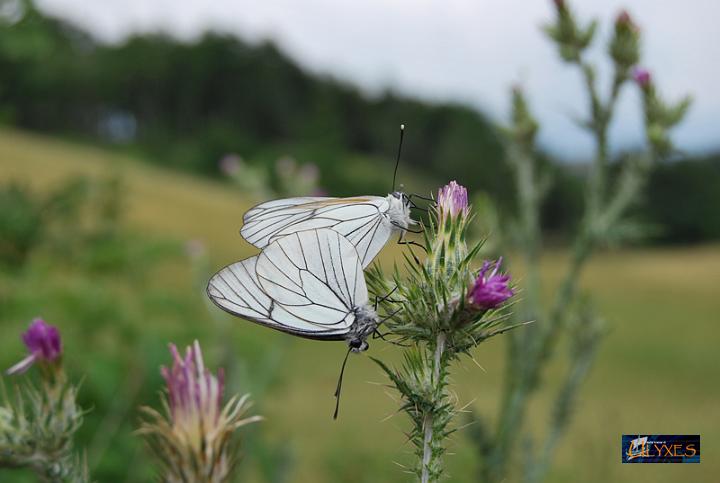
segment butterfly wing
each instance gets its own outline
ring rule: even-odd
[[[295,333],[301,332],[308,337],[334,340],[343,339],[355,320],[355,307],[367,305],[368,295],[361,263],[355,248],[347,239],[332,229],[318,229],[293,233],[271,242],[259,256],[256,268],[257,278],[261,287],[274,302],[269,315],[277,323],[293,327]]]
[[[270,316],[272,301],[265,293],[260,286],[256,274],[256,264],[259,257],[255,256],[225,267],[215,274],[208,283],[207,294],[214,303],[224,310],[234,315],[265,325],[273,325]]]
[[[314,338],[312,334],[316,327],[308,324],[303,320],[298,319],[278,308],[273,301],[264,291],[259,283],[256,273],[257,256],[226,266],[210,279],[207,289],[207,294],[214,303],[222,309],[231,314],[262,325],[284,332],[305,337]],[[338,336],[338,340],[343,338]]]
[[[303,197],[269,201],[253,208],[245,214],[241,235],[250,243],[260,248],[264,248],[274,240],[292,233],[329,227],[344,236],[356,247],[363,267],[368,265],[387,242],[392,232],[392,226],[385,216],[390,206],[385,198],[373,196],[348,198],[333,198]]]

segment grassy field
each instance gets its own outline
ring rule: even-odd
[[[585,274],[584,287],[590,290],[611,328],[589,380],[581,393],[572,428],[561,446],[549,482],[718,481],[720,460],[714,456],[720,446],[720,392],[717,344],[720,334],[720,246],[624,250],[597,255]],[[224,327],[235,351],[247,354],[250,373],[263,370],[251,364],[268,364],[262,353],[280,347],[278,381],[262,394],[260,405],[266,420],[260,429],[273,444],[286,444],[292,455],[292,482],[411,481],[399,466],[410,462],[409,447],[404,440],[405,420],[394,415],[395,405],[379,371],[367,357],[354,357],[346,375],[340,419],[334,423],[331,418],[334,388],[344,345],[298,340],[240,321],[214,323],[206,310],[202,294],[186,261],[174,260],[143,276],[141,283],[127,283],[120,290],[131,305],[139,290],[147,291],[162,308],[156,318],[140,309],[123,307],[122,324],[96,317],[93,354],[102,354],[99,361],[90,360],[85,347],[78,347],[81,327],[71,325],[72,305],[27,306],[0,314],[0,363],[4,368],[21,355],[16,334],[29,318],[40,313],[56,324],[67,320],[67,360],[73,374],[85,374],[84,388],[92,393],[115,395],[116,405],[122,406],[122,395],[100,390],[103,374],[130,370],[112,359],[128,325],[139,331],[142,339],[126,350],[147,351],[148,356],[127,385],[152,396],[160,385],[153,363],[163,361],[166,340],[185,344],[196,334],[209,345],[218,340],[218,327]],[[208,251],[210,271],[253,252],[237,233],[244,212],[251,203],[230,186],[157,169],[117,155],[15,131],[0,131],[0,183],[15,178],[43,190],[76,173],[94,177],[113,172],[121,177],[126,191],[127,223],[141,236],[203,241]],[[701,465],[620,465],[621,433],[701,433],[704,456]],[[504,340],[497,338],[476,349],[474,356],[484,370],[466,360],[453,374],[460,405],[468,403],[490,418],[497,404],[503,369]],[[37,275],[23,275],[18,283],[42,293],[55,294],[45,283],[91,291],[96,281],[65,267],[60,271],[51,266]],[[473,482],[476,458],[461,432],[455,435],[451,454],[447,459],[451,481]],[[546,390],[540,393],[530,413],[530,425],[540,433],[545,429],[549,403],[564,355],[560,346],[555,365],[548,370]],[[114,412],[130,422],[97,418],[93,432],[122,433],[138,419],[133,407]],[[111,467],[113,439],[88,432],[89,446],[101,444],[110,449],[90,453],[91,464]],[[561,251],[550,253],[542,264],[549,285],[561,276],[565,258]],[[370,350],[375,356],[395,360],[395,348],[376,342]],[[174,322],[172,310],[195,317],[190,328]],[[380,262],[389,263],[398,256],[397,248],[387,247]],[[101,301],[106,295],[97,287],[87,296]],[[134,476],[118,476],[114,481],[136,481]],[[112,284],[112,274],[103,274],[103,284]],[[148,472],[132,473],[141,480]],[[76,304],[87,312],[86,301]],[[114,308],[97,312],[112,315]],[[8,274],[4,283],[15,283]]]

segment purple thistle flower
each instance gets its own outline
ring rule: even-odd
[[[636,67],[633,72],[633,78],[640,87],[644,89],[649,87],[652,81],[651,73],[646,69],[640,67]]]
[[[504,274],[498,274],[499,269],[502,262],[502,257],[495,262],[485,260],[478,274],[473,286],[470,290],[467,297],[469,304],[479,308],[490,309],[498,306],[514,295],[514,291],[509,285],[510,275]],[[491,273],[487,274],[492,266],[495,265]]]
[[[149,419],[143,422],[140,431],[152,441],[151,447],[159,458],[166,474],[162,481],[197,481],[218,482],[229,481],[235,458],[234,434],[237,429],[245,425],[263,419],[258,416],[245,417],[245,413],[250,406],[248,395],[234,395],[223,408],[224,376],[221,369],[214,375],[205,366],[199,343],[195,340],[192,346],[186,348],[184,356],[174,344],[169,344],[172,361],[171,367],[161,367],[161,373],[166,383],[167,393],[164,403],[165,415],[149,407],[142,408]]]
[[[453,180],[447,185],[441,188],[438,193],[437,204],[441,218],[449,217],[453,218],[457,217],[461,212],[464,217],[469,212],[467,189]]]
[[[201,439],[205,433],[212,433],[219,420],[222,409],[222,399],[224,387],[224,375],[222,369],[218,370],[217,378],[205,368],[201,350],[197,340],[192,346],[187,348],[183,358],[174,344],[170,344],[170,351],[173,358],[173,364],[171,368],[161,367],[161,373],[166,382],[168,394],[168,400],[173,428],[184,434]]]
[[[50,363],[56,362],[62,356],[62,344],[59,330],[55,327],[38,318],[33,320],[27,331],[22,334],[22,339],[27,349],[30,354],[25,358],[6,371],[8,375],[23,373],[29,369],[35,362]]]

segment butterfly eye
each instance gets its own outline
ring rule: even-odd
[[[367,342],[360,339],[354,339],[350,341],[349,340],[349,345],[352,351],[355,352],[363,352],[369,349],[369,345]]]

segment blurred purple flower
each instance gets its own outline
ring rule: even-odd
[[[161,373],[166,382],[168,394],[168,398],[173,430],[187,438],[191,444],[199,446],[205,436],[215,434],[222,408],[222,400],[224,385],[223,369],[219,369],[217,377],[212,374],[205,367],[199,343],[195,341],[192,346],[187,348],[183,359],[174,344],[169,345],[173,360],[172,368],[162,367]]]
[[[447,216],[454,218],[460,214],[467,215],[469,210],[468,203],[468,197],[466,188],[455,181],[451,181],[449,184],[439,190],[438,194],[437,205],[442,219]]]
[[[275,164],[275,168],[278,175],[283,176],[291,176],[295,174],[296,168],[296,161],[292,157],[288,156],[284,156],[277,159]]]
[[[649,87],[652,81],[651,73],[646,69],[640,67],[636,67],[633,72],[633,77],[635,81],[640,87],[644,89]]]
[[[242,162],[241,158],[236,154],[227,154],[221,158],[219,162],[219,168],[221,172],[227,176],[232,176],[236,174],[240,171]]]
[[[185,250],[187,255],[191,258],[196,259],[204,256],[206,252],[206,248],[204,243],[200,240],[196,239],[190,239],[185,244]]]
[[[468,302],[472,305],[480,308],[489,309],[494,308],[498,306],[514,295],[514,291],[509,285],[510,276],[506,274],[498,274],[499,269],[502,262],[502,257],[495,262],[486,260],[483,264],[473,285],[468,294]],[[487,274],[492,266],[495,265],[491,273]]]
[[[54,363],[62,356],[62,344],[59,330],[55,327],[38,318],[33,320],[27,331],[22,334],[22,339],[30,355],[29,355],[6,371],[8,375],[17,374],[27,371],[34,362]]]
[[[299,174],[303,181],[309,183],[314,183],[318,180],[319,176],[319,168],[313,163],[304,163],[300,169]]]

